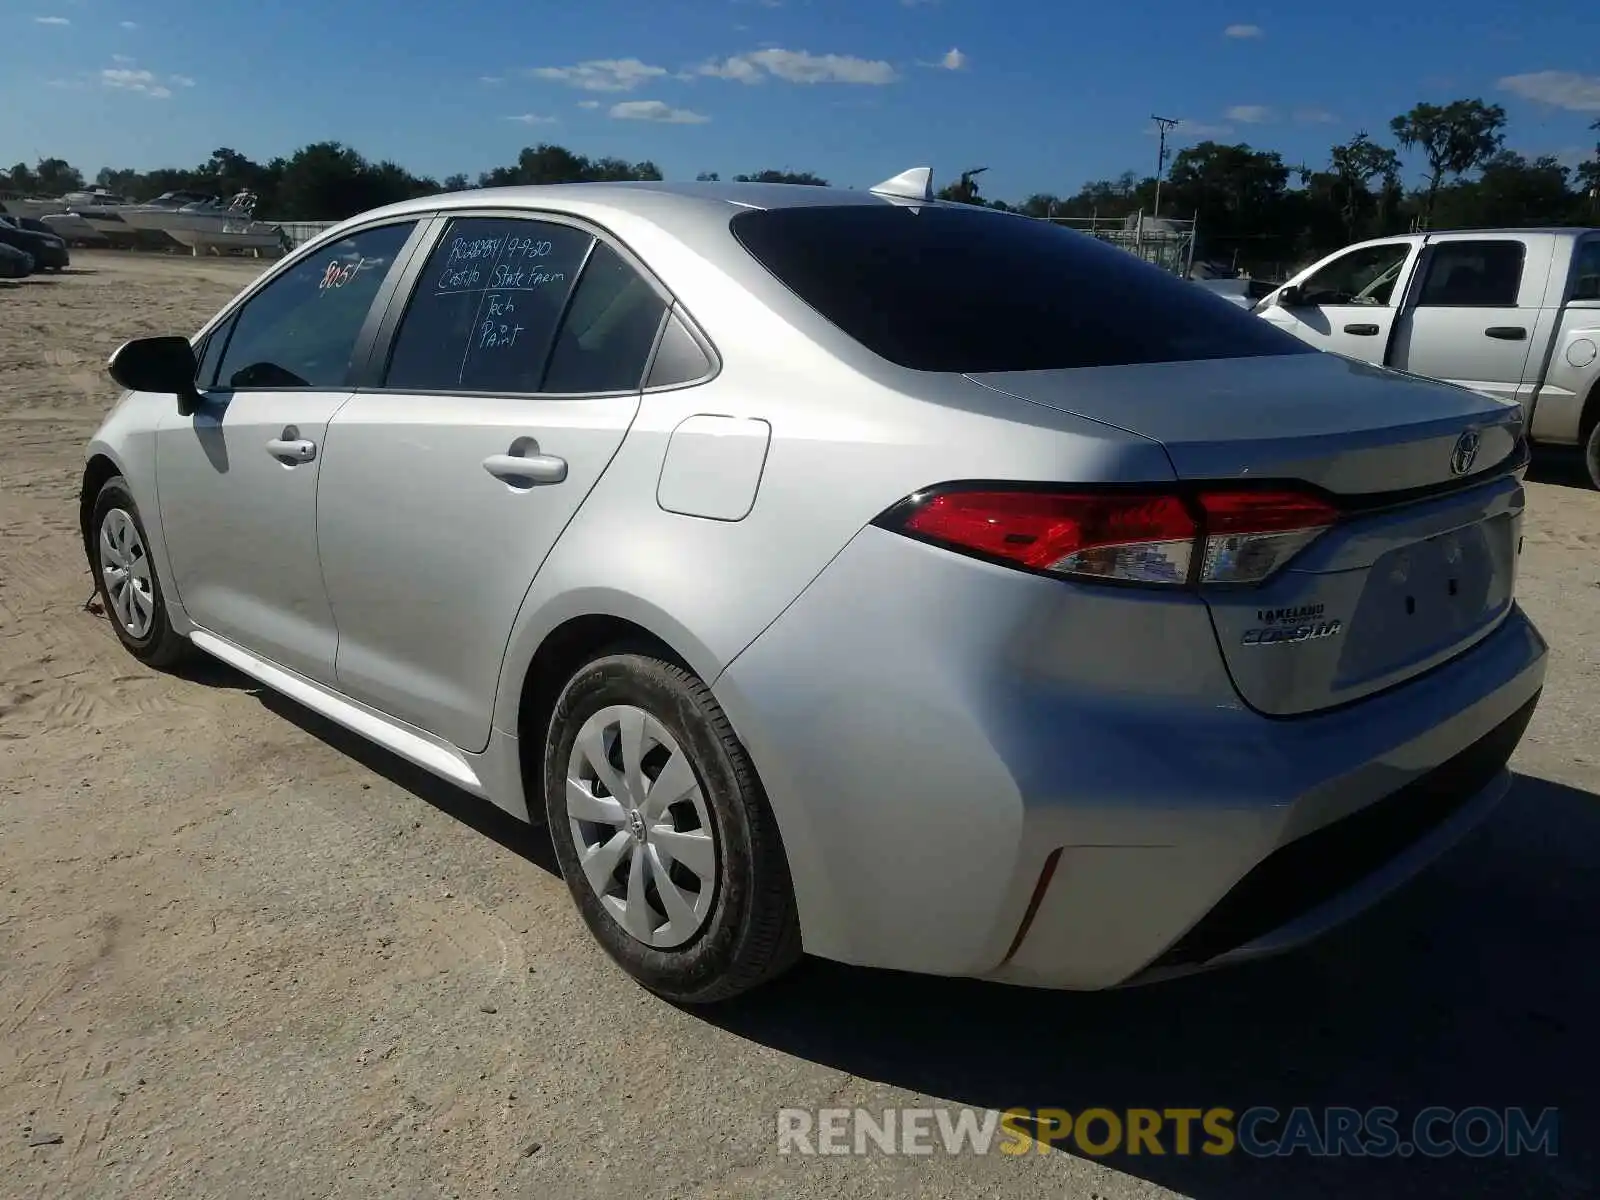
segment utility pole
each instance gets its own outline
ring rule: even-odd
[[[1166,154],[1166,133],[1181,122],[1177,119],[1152,115],[1152,120],[1158,124],[1158,165],[1154,205],[1152,216],[1159,216],[1160,197]]]

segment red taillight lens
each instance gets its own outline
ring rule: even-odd
[[[1290,491],[1208,490],[1190,496],[1160,493],[1085,493],[993,489],[944,491],[903,505],[893,527],[930,541],[1030,569],[1062,575],[1152,584],[1255,583],[1275,572],[1337,519],[1337,509],[1313,496]]]
[[[1018,491],[978,491],[941,493],[919,506],[902,525],[906,531],[1038,570],[1155,583],[1182,583],[1189,577],[1197,530],[1196,522],[1179,497],[1168,495],[1067,494]]]

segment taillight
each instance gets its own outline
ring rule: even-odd
[[[1337,520],[1338,510],[1316,496],[1290,491],[1204,489],[1190,494],[951,488],[911,498],[886,514],[880,523],[923,540],[1018,567],[1067,577],[1177,586],[1194,583],[1238,584],[1258,582],[1273,574]]]

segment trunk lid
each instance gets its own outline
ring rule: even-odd
[[[1056,371],[982,374],[970,378],[995,390],[1144,435],[1162,443],[1180,480],[1216,482],[1271,480],[1308,484],[1333,495],[1347,515],[1280,571],[1258,586],[1204,588],[1221,652],[1243,701],[1266,714],[1289,717],[1344,704],[1404,681],[1461,654],[1490,633],[1511,610],[1525,498],[1516,459],[1522,432],[1519,406],[1459,388],[1383,370],[1329,354]],[[1462,468],[1467,433],[1476,435],[1475,456]]]

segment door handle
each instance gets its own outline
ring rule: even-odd
[[[522,455],[498,454],[484,459],[482,465],[490,474],[513,485],[529,486],[561,483],[567,477],[568,463],[558,456],[543,454]]]
[[[1485,336],[1500,340],[1524,340],[1527,336],[1527,331],[1525,327],[1515,326],[1496,326],[1485,329]]]
[[[316,456],[316,444],[309,439],[297,438],[278,438],[269,440],[266,444],[267,451],[274,457],[283,460],[289,460],[295,463],[311,462]]]
[[[1360,336],[1376,336],[1379,332],[1379,325],[1370,323],[1354,323],[1345,325],[1343,329],[1345,333]]]

